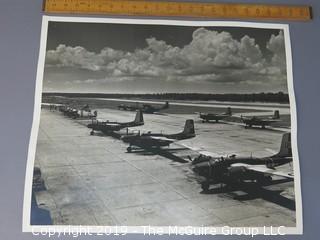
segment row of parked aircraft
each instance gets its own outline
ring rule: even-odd
[[[279,152],[271,156],[259,158],[251,156],[243,157],[238,157],[235,155],[216,157],[207,152],[199,152],[198,156],[194,158],[189,157],[193,171],[195,172],[204,191],[208,191],[211,184],[224,183],[229,185],[249,180],[253,180],[259,183],[266,183],[271,181],[273,176],[280,176],[289,179],[293,179],[293,174],[277,170],[276,167],[292,162],[291,139],[290,133],[286,133],[282,135],[282,140]],[[128,131],[120,137],[124,142],[130,144],[127,148],[127,152],[131,152],[132,150],[137,148],[149,150],[159,149],[169,145],[174,142],[195,137],[196,136],[193,119],[187,119],[185,123],[183,131],[173,134],[155,133],[151,132],[143,133],[135,133],[129,134]],[[58,108],[65,115],[73,118],[81,116],[81,112],[85,112],[89,114],[82,114],[82,117],[91,118],[92,122],[86,126],[91,129],[90,135],[94,135],[94,131],[99,131],[107,135],[129,127],[144,126],[143,112],[142,108],[137,110],[134,120],[129,122],[100,121],[96,120],[97,112],[92,114],[88,105],[78,109],[62,105]],[[279,117],[279,113],[276,111],[274,116],[269,118],[260,118],[254,117],[250,118],[246,118],[241,117],[248,126],[259,125],[263,127]],[[200,114],[201,119],[205,121],[218,121],[224,118],[232,115],[231,108],[228,108],[225,114]]]
[[[107,135],[113,132],[119,131],[126,128],[140,126],[144,125],[143,110],[141,109],[138,110],[133,121],[125,122],[118,122],[106,120],[104,121],[100,121],[96,119],[97,115],[97,111],[94,111],[94,114],[91,114],[91,111],[88,105],[86,105],[79,109],[73,107],[69,107],[65,105],[59,105],[58,110],[68,117],[77,118],[79,117],[92,119],[92,122],[86,126],[91,129],[90,135],[94,135],[95,131],[99,131]],[[178,133],[173,134],[155,133],[151,132],[143,133],[138,132],[137,134],[133,133],[134,134],[126,134],[121,137],[123,141],[129,144],[127,151],[131,152],[133,146],[141,148],[159,148],[165,146],[169,146],[172,142],[176,141],[190,138],[195,137],[194,122],[192,119],[187,119],[183,131]],[[87,111],[87,114],[79,114],[84,112],[82,111]]]
[[[167,100],[164,105],[161,107],[156,107],[152,105],[148,104],[144,104],[140,105],[141,104],[137,103],[134,105],[130,104],[128,105],[124,104],[120,104],[118,107],[119,110],[132,111],[136,111],[140,110],[144,113],[155,113],[165,109],[168,109],[169,107],[169,103]]]
[[[97,117],[97,111],[91,112],[91,111],[88,105],[86,105],[79,109],[67,105],[61,104],[49,104],[50,109],[58,109],[65,114],[73,118],[91,118],[93,119]],[[276,122],[279,122],[280,116],[279,111],[275,110],[273,116],[264,117],[252,116],[240,116],[241,121],[245,124],[245,128],[250,128],[254,126],[261,126],[262,130],[267,126],[271,125]],[[162,107],[156,107],[149,104],[144,104],[140,105],[137,102],[136,105],[128,105],[122,104],[118,106],[118,110],[136,111],[140,111],[143,113],[155,113],[165,109],[169,109],[169,103],[167,100]],[[200,112],[199,117],[203,123],[208,122],[214,121],[217,123],[220,121],[232,116],[232,112],[231,107],[228,107],[225,113],[206,113]],[[126,127],[132,127],[131,125]],[[117,128],[115,126],[115,131]]]
[[[250,156],[238,157],[234,154],[226,157],[217,157],[213,156],[208,152],[206,152],[193,159],[191,159],[193,171],[198,175],[201,186],[204,191],[208,191],[211,184],[224,183],[228,185],[233,185],[246,180],[254,180],[262,184],[269,183],[272,181],[272,176],[280,176],[292,180],[294,175],[290,172],[283,172],[276,169],[276,167],[292,162],[291,137],[291,133],[286,133],[282,135],[282,140],[279,152],[273,155],[261,158]],[[263,129],[267,126],[279,121],[280,117],[279,111],[275,110],[273,116],[261,117],[253,116],[249,117],[240,115],[241,121],[245,124],[245,128],[250,128],[254,126],[259,126]],[[202,120],[203,123],[213,121],[218,122],[232,116],[232,112],[230,107],[228,107],[225,113],[220,114],[210,113],[200,113],[199,116]]]
[[[128,132],[120,137],[123,141],[129,144],[127,151],[131,152],[133,147],[143,148],[146,149],[159,148],[165,146],[169,146],[172,142],[176,141],[190,138],[195,137],[194,125],[194,121],[191,119],[187,119],[183,131],[178,133],[172,134],[156,133],[152,132],[142,133],[141,132],[129,134]],[[142,110],[138,110],[134,120],[129,122],[118,122],[104,121],[92,120],[92,122],[86,126],[91,129],[90,135],[94,135],[94,131],[99,131],[105,134],[109,134],[113,132],[118,131],[125,128],[132,127],[140,126],[144,125],[143,113]]]
[[[259,117],[255,116],[249,117],[242,116],[240,117],[246,128],[250,128],[254,126],[260,126],[264,129],[267,126],[279,121],[280,116],[278,110],[274,111],[274,116],[270,117]],[[169,108],[169,103],[167,100],[164,105],[161,107],[156,107],[152,105],[148,104],[138,104],[140,103],[132,104],[120,104],[118,107],[119,110],[133,111],[137,111],[139,110],[143,112],[144,113],[155,113]],[[228,107],[225,113],[219,113],[221,114],[213,113],[205,113],[199,112],[199,116],[203,123],[207,122],[214,121],[217,123],[220,121],[232,116],[232,114],[231,107]]]
[[[263,129],[267,126],[280,121],[280,115],[278,110],[275,110],[273,116],[262,117],[254,116],[248,117],[250,116],[240,116],[241,121],[245,124],[245,128],[250,128],[254,126],[259,126]],[[218,114],[214,113],[199,113],[199,116],[203,123],[207,122],[214,121],[217,123],[220,121],[232,116],[232,112],[230,107],[228,107],[225,113]]]
[[[97,116],[97,111],[94,111],[92,112],[88,104],[87,104],[80,108],[78,108],[63,104],[49,104],[49,109],[52,110],[58,110],[64,114],[65,115],[74,119],[79,118],[96,118]],[[43,105],[45,105],[44,103]]]

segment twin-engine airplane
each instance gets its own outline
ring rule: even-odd
[[[249,117],[241,116],[241,120],[245,123],[245,128],[246,128],[254,126],[261,126],[262,129],[264,129],[266,125],[267,126],[273,123],[278,122],[279,122],[280,116],[279,112],[278,110],[274,111],[274,115],[271,117],[264,117],[266,118],[254,116],[253,117]]]
[[[133,111],[140,110],[144,113],[150,113],[150,114],[161,111],[162,110],[169,108],[169,103],[167,100],[164,105],[161,107],[156,107],[149,104],[142,104],[142,106],[139,106],[138,103],[135,105],[128,105],[122,104],[118,106],[118,109],[121,110]]]
[[[132,146],[135,146],[139,148],[147,149],[151,149],[155,148],[160,149],[161,147],[168,146],[172,143],[176,141],[187,139],[195,137],[194,122],[192,119],[188,119],[185,123],[184,129],[182,132],[174,134],[152,133],[150,132],[142,134],[122,136],[122,138],[121,138],[124,142],[129,143],[129,145],[127,149],[128,153],[132,151]]]
[[[202,190],[207,191],[211,184],[223,183],[229,185],[240,183],[246,180],[256,181],[261,184],[271,182],[272,178],[271,176],[281,176],[289,179],[293,179],[293,174],[280,171],[277,170],[276,167],[292,162],[291,137],[290,133],[283,134],[280,150],[277,154],[267,157],[260,158],[251,156],[247,157],[236,157],[236,155],[232,155],[227,157],[213,157],[206,155],[201,155],[192,160],[192,167],[194,171],[200,179]]]
[[[219,120],[222,120],[226,118],[231,116],[232,114],[231,108],[229,107],[228,107],[226,112],[224,113],[219,114],[211,113],[202,113],[200,112],[199,116],[202,120],[203,124],[205,122],[214,121],[219,122]]]
[[[93,123],[88,124],[87,127],[92,129],[90,133],[92,136],[94,133],[94,131],[100,131],[106,134],[107,134],[114,131],[118,131],[124,128],[131,127],[139,126],[144,125],[143,113],[141,111],[137,111],[134,121],[128,122],[121,122],[101,121],[100,122],[97,120],[91,122]]]

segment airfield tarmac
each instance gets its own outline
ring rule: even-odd
[[[294,200],[293,182],[286,182],[266,187],[260,195],[248,198],[246,193],[238,189],[230,192],[213,190],[208,193],[203,193],[200,186],[190,168],[190,163],[177,161],[161,155],[144,151],[126,152],[127,145],[118,139],[97,133],[93,136],[89,135],[90,130],[85,125],[90,120],[74,120],[66,117],[58,111],[52,112],[47,109],[42,109],[36,152],[35,166],[40,167],[47,190],[35,192],[36,201],[39,207],[49,211],[54,225],[118,225],[135,226],[142,225],[165,226],[273,226],[295,226],[295,212],[290,206]],[[183,159],[200,151],[208,151],[219,156],[228,154],[266,156],[278,151],[283,132],[272,129],[246,129],[238,124],[220,123],[201,123],[195,114],[144,114],[145,125],[131,129],[156,132],[174,133],[182,130],[185,120],[189,118],[195,119],[195,128],[197,136],[193,139],[183,140],[167,149]],[[135,113],[110,109],[98,109],[98,119],[123,122],[133,120]],[[288,171],[289,166],[282,167]]]

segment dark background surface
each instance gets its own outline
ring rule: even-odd
[[[42,0],[27,1],[23,0],[0,0],[0,110],[1,114],[0,135],[0,239],[11,239],[15,240],[30,239],[48,239],[48,237],[34,236],[30,233],[22,233],[22,215],[25,171],[27,159],[28,146],[32,122],[36,73],[40,40]],[[292,47],[294,80],[298,117],[298,142],[301,172],[304,232],[303,236],[274,236],[273,239],[318,239],[320,212],[319,202],[320,196],[319,186],[320,180],[320,130],[319,126],[320,112],[319,104],[320,100],[320,83],[319,78],[320,58],[320,0],[243,0],[230,2],[241,2],[285,4],[307,4],[312,6],[314,18],[311,22],[290,22],[290,30]],[[113,239],[166,239],[170,238],[179,239],[248,239],[248,236],[202,236],[198,237],[190,236],[156,236],[148,237],[140,235],[129,235],[125,236],[114,236]],[[100,236],[83,236],[79,239],[109,239],[112,237]],[[270,236],[260,236],[256,239],[270,239]],[[75,239],[70,236],[61,239]],[[281,20],[276,23],[286,23]]]

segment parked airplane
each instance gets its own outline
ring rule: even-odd
[[[128,122],[122,122],[124,123],[107,121],[99,122],[98,120],[94,121],[91,122],[93,123],[88,124],[87,127],[92,129],[90,133],[92,136],[94,133],[94,131],[100,131],[104,133],[109,133],[114,131],[118,131],[124,128],[131,127],[139,126],[144,125],[143,115],[142,111],[137,111],[134,121]]]
[[[272,179],[272,175],[285,177],[286,178],[293,179],[293,174],[279,171],[275,167],[292,162],[291,137],[290,133],[283,134],[280,150],[277,154],[267,157],[260,158],[251,156],[245,157],[237,157],[235,154],[227,157],[213,157],[206,155],[201,155],[192,160],[192,167],[194,171],[200,179],[202,190],[207,191],[211,184],[223,183],[230,185],[240,183],[246,180],[254,180],[260,183],[270,182]]]
[[[59,111],[63,113],[63,114],[68,116],[73,114],[73,113],[77,111],[77,109],[73,107],[68,104],[63,104],[65,105],[61,105],[59,108]]]
[[[133,111],[140,110],[145,113],[152,113],[150,114],[169,108],[169,103],[167,100],[164,105],[161,107],[156,107],[149,104],[142,104],[142,106],[140,106],[137,102],[136,105],[128,105],[122,104],[118,106],[118,109],[121,110]]]
[[[245,117],[241,116],[241,120],[245,123],[245,128],[251,127],[254,126],[262,126],[260,127],[264,129],[265,127],[266,126],[276,122],[279,122],[280,116],[279,112],[277,109],[275,112],[274,110],[274,115],[271,117],[264,118],[255,116],[251,117]]]
[[[169,107],[169,103],[167,100],[164,105],[162,107],[158,107],[158,108],[153,106],[149,104],[143,104],[142,107],[142,111],[145,113],[153,113],[158,112],[162,110],[170,108]]]
[[[68,116],[75,119],[78,118],[96,118],[97,116],[97,111],[95,111],[92,113],[90,108],[88,104],[87,104],[82,107],[83,108],[77,109],[79,108],[71,107],[66,105],[62,106],[60,106],[59,110],[64,113],[64,115]]]
[[[159,148],[164,146],[168,146],[175,141],[187,139],[195,137],[194,122],[192,119],[188,119],[185,123],[184,129],[181,133],[172,134],[154,133],[150,132],[142,134],[123,136],[121,138],[124,142],[129,143],[129,147],[127,149],[128,153],[132,151],[132,146],[136,146],[137,147],[146,149]]]
[[[131,111],[135,111],[139,110],[139,104],[137,101],[135,105],[132,105],[120,104],[118,107],[119,110]]]
[[[202,113],[200,112],[199,116],[202,120],[203,124],[205,122],[213,121],[220,122],[218,121],[228,117],[232,115],[232,112],[230,107],[228,107],[226,112],[221,114],[209,113]]]
[[[68,108],[70,108],[67,104],[63,104],[59,106],[58,109],[60,112],[65,113],[66,112]]]

